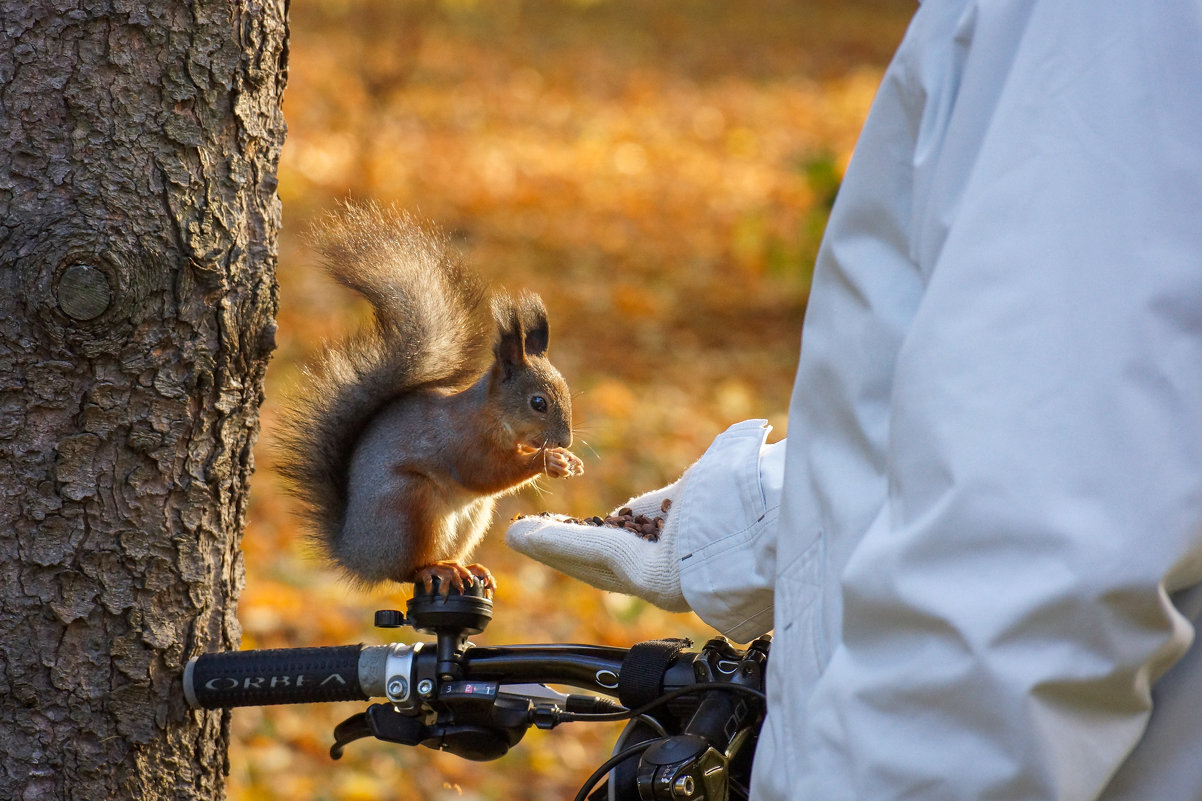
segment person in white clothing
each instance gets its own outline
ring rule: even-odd
[[[533,517],[511,526],[510,546],[604,589],[636,594],[670,610],[690,609],[738,641],[775,629],[768,679],[769,711],[754,761],[752,797],[762,800],[1183,801],[1202,798],[1202,647],[1192,645],[1202,599],[1202,10],[1198,0],[925,0],[887,71],[835,204],[816,266],[786,440],[769,446],[760,420],[731,427],[676,484],[631,502],[655,509],[664,495],[674,499],[662,538],[653,544],[622,532]]]

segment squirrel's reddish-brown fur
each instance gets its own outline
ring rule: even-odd
[[[369,205],[349,205],[316,227],[313,239],[332,278],[363,295],[375,309],[374,325],[328,350],[307,373],[282,425],[280,469],[303,506],[318,543],[356,582],[411,581],[438,575],[457,583],[470,572],[487,577],[487,571],[458,566],[487,529],[495,497],[542,475],[565,476],[580,473],[582,463],[567,449],[572,439],[570,397],[565,381],[547,359],[548,327],[543,301],[528,291],[516,298],[500,292],[490,300],[481,279],[464,265],[442,236],[425,231],[410,215]]]

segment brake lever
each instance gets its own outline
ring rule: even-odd
[[[416,718],[399,713],[388,704],[371,704],[365,712],[356,714],[338,724],[334,731],[334,743],[330,749],[330,756],[336,760],[341,758],[345,745],[358,739],[373,737],[384,741],[413,746],[419,745],[429,737],[428,727]]]
[[[338,760],[348,742],[367,737],[410,746],[422,745],[435,750],[443,750],[472,761],[486,761],[499,758],[522,739],[528,727],[535,723],[534,707],[528,698],[497,693],[496,685],[482,687],[482,683],[457,682],[447,686],[434,705],[438,713],[436,722],[424,723],[421,718],[400,712],[389,704],[372,704],[362,713],[356,714],[339,724],[334,731],[335,742],[330,751],[331,757]]]

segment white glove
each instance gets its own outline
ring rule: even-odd
[[[664,510],[664,500],[679,501],[684,492],[687,475],[666,487],[631,499],[609,516],[617,516],[620,509],[629,508],[633,516],[643,515],[650,519],[663,518],[663,524],[657,540],[646,539],[628,529],[605,525],[590,525],[560,516],[535,516],[520,518],[509,526],[505,540],[511,548],[600,589],[637,596],[665,610],[675,612],[687,611],[689,607],[682,593],[677,546],[680,503],[675,503]]]

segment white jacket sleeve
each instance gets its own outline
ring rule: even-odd
[[[757,796],[829,801],[912,799],[1026,801],[1202,797],[1197,739],[1158,760],[1134,756],[1154,721],[1155,703],[1198,706],[1198,698],[1163,698],[1158,682],[1191,648],[1202,560],[1202,15],[1195,1],[925,0],[889,76],[861,148],[901,141],[888,160],[903,182],[851,167],[821,257],[810,309],[860,306],[826,328],[821,312],[807,323],[789,439],[842,437],[881,477],[858,487],[867,516],[843,514],[836,499],[790,500],[849,476],[836,445],[807,453],[802,483],[786,482],[785,505],[807,510],[788,518],[821,529],[827,541],[822,580],[829,659],[812,687],[786,688],[804,646],[790,633],[770,666],[776,702],[756,766]],[[877,401],[838,393],[863,384],[857,330],[868,331],[883,314],[897,325],[896,347],[876,367],[888,401],[876,430],[830,411]],[[895,259],[864,262],[856,240],[872,228],[856,210],[874,203],[883,187],[904,186],[889,202],[909,233]],[[891,281],[902,288],[880,308],[858,288]],[[788,625],[777,586],[778,633]],[[781,531],[780,540],[794,535],[809,542],[815,531]],[[1182,782],[1168,790],[1156,774]]]
[[[763,420],[751,420],[734,425],[716,439],[703,457],[689,470],[681,503],[678,542],[681,588],[690,608],[709,624],[738,642],[747,642],[772,628],[777,527],[786,442],[764,444],[771,428]]]

